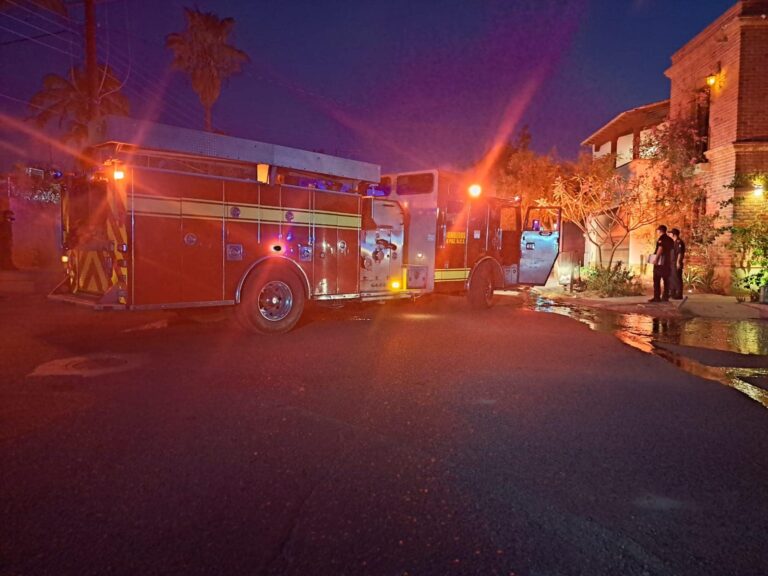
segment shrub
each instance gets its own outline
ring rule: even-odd
[[[720,294],[724,293],[721,280],[718,276],[716,268],[712,265],[708,265],[698,266],[694,265],[685,267],[683,273],[683,279],[684,289],[691,289],[701,293]]]
[[[768,286],[768,269],[762,269],[746,275],[739,279],[736,284],[738,288],[746,289],[749,292],[751,301],[757,301],[761,287]]]
[[[595,291],[602,297],[608,297],[638,295],[642,294],[642,287],[637,276],[630,270],[625,267],[623,262],[619,261],[610,268],[591,267],[586,270],[583,275],[585,280],[587,289]]]
[[[683,288],[694,290],[698,288],[702,282],[702,271],[701,267],[693,265],[683,267]]]
[[[711,265],[706,265],[700,268],[700,277],[696,288],[699,292],[714,294],[723,294],[724,292],[721,280],[718,276],[715,266]]]

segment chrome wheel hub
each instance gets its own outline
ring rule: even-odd
[[[259,311],[263,318],[270,321],[279,321],[283,319],[290,313],[293,303],[293,296],[290,287],[285,283],[281,281],[270,281],[264,285],[259,295],[258,304]]]

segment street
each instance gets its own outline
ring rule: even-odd
[[[244,334],[225,313],[96,312],[27,295],[0,297],[0,362],[0,572],[1,576],[179,574],[518,575],[759,575],[768,568],[768,413],[763,406],[731,388],[696,377],[569,318],[527,310],[519,297],[498,297],[495,308],[477,313],[458,297],[310,311],[293,332],[275,336]]]

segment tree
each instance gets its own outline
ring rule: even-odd
[[[222,84],[226,79],[240,71],[243,65],[249,61],[247,54],[231,45],[227,41],[235,22],[232,18],[219,19],[215,14],[184,8],[188,27],[183,32],[168,34],[165,44],[174,53],[173,66],[189,76],[192,86],[205,110],[205,129],[212,132],[212,108],[220,96]]]
[[[87,120],[96,120],[99,114],[100,81],[103,89],[104,75],[100,78],[97,60],[95,0],[83,0],[84,24],[83,36],[84,42],[85,66],[85,82],[87,102]],[[31,7],[44,11],[58,14],[67,19],[69,11],[67,3],[63,0],[27,0]],[[29,8],[15,0],[0,0],[0,12],[20,8],[29,12]]]
[[[611,244],[611,256],[620,244],[612,233],[616,226],[618,196],[615,191],[622,185],[621,177],[615,172],[613,159],[609,157],[594,159],[589,154],[582,154],[577,161],[564,167],[564,173],[555,179],[553,194],[555,203],[562,208],[564,219],[573,223],[583,232],[585,239],[594,246],[598,255],[598,267],[603,268],[603,248],[607,242]],[[612,255],[607,265],[611,268]]]
[[[496,169],[496,178],[497,194],[502,197],[519,197],[523,210],[532,205],[545,203],[552,198],[552,193],[555,181],[560,173],[560,166],[552,155],[540,155],[530,149],[531,136],[528,128],[524,126],[513,142],[508,144],[500,156]]]
[[[100,85],[96,97],[94,117],[90,109],[88,82],[83,68],[71,68],[67,77],[56,74],[48,74],[43,79],[43,87],[30,99],[30,107],[33,112],[31,119],[41,128],[56,120],[59,128],[63,130],[63,141],[79,144],[87,139],[89,121],[102,119],[105,115],[128,115],[130,106],[127,98],[120,93],[121,83],[107,66],[99,66]]]
[[[696,127],[688,119],[675,119],[667,122],[653,130],[649,138],[641,144],[640,159],[635,161],[626,174],[615,171],[615,157],[607,156],[596,159],[584,154],[555,180],[554,199],[563,209],[563,216],[581,229],[585,237],[596,249],[598,257],[597,267],[611,269],[616,252],[626,241],[633,232],[662,221],[678,223],[681,217],[690,217],[701,204],[706,191],[695,176],[695,164],[699,161]],[[604,258],[604,250],[608,250],[608,258]]]

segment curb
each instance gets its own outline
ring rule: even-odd
[[[761,319],[768,319],[768,304],[755,303],[751,302],[745,302],[741,304],[743,305],[756,310],[759,311]]]

